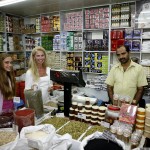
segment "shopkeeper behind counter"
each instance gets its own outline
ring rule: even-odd
[[[107,85],[107,87],[108,95],[112,104],[113,100],[113,95],[116,94],[120,96],[126,96],[130,97],[130,103],[134,104],[138,104],[140,100],[142,100],[143,93],[144,87],[145,86],[147,85],[146,75],[145,74],[142,66],[132,61],[130,57],[130,51],[128,46],[121,46],[116,50],[116,54],[119,61],[119,63],[112,67],[105,82]]]
[[[52,85],[53,87],[53,83],[50,79],[50,69],[47,64],[47,55],[45,49],[42,47],[38,46],[33,49],[30,56],[29,64],[29,68],[26,73],[25,84],[25,88],[26,90],[30,89],[34,89],[34,86],[37,86],[39,90],[40,88],[42,92],[42,97],[43,103],[46,103],[49,99],[49,92],[51,92],[53,90]]]

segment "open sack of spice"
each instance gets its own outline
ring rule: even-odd
[[[39,150],[49,150],[50,146],[51,147],[53,139],[56,135],[55,129],[53,125],[47,124],[43,125],[33,126],[30,126],[22,128],[21,132],[20,133],[20,139],[27,139],[28,143],[28,146],[32,148],[35,148]]]
[[[12,129],[13,128],[1,128],[0,131],[0,150],[13,150],[17,143],[19,138],[19,133],[14,132]]]
[[[71,147],[72,143],[72,136],[71,135],[67,133],[68,134],[61,135],[63,136],[58,135],[53,138],[52,145],[48,150],[67,150]]]
[[[120,140],[119,140],[110,132],[106,130],[103,133],[101,132],[96,131],[96,132],[88,136],[83,139],[80,146],[80,150],[91,150],[95,149],[93,150],[106,149],[110,149],[121,150],[125,150],[125,144]]]

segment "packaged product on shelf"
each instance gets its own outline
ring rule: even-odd
[[[133,40],[132,43],[132,51],[140,51],[141,45],[141,44],[140,40]]]
[[[132,39],[133,37],[133,29],[125,29],[125,39]]]
[[[141,30],[139,29],[134,29],[133,32],[133,39],[140,39],[141,37]]]

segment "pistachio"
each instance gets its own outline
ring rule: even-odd
[[[48,119],[47,119],[42,122],[41,124],[52,124],[57,130],[59,128],[69,121],[69,119],[67,118],[57,117],[53,117]]]
[[[81,141],[86,137],[89,135],[90,135],[96,132],[96,131],[103,132],[105,129],[106,131],[106,128],[102,126],[94,125],[96,126],[92,126],[86,133],[82,138]]]
[[[57,133],[61,135],[65,135],[63,134],[70,133],[68,134],[72,135],[73,140],[74,139],[78,139],[86,130],[89,126],[89,125],[82,122],[76,121],[70,121],[69,123],[60,129]]]

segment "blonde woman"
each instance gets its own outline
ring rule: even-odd
[[[53,84],[51,80],[50,79],[50,69],[47,65],[47,55],[45,49],[42,47],[38,46],[33,49],[30,56],[29,64],[29,68],[26,73],[25,84],[25,90],[29,89],[33,89],[35,85],[36,87],[37,85],[38,89],[41,89],[42,93],[42,97],[43,103],[47,103],[45,102],[49,100],[49,93],[52,89]]]
[[[14,109],[13,98],[15,95],[15,90],[16,92],[15,85],[15,80],[14,73],[12,65],[12,59],[10,55],[6,53],[2,53],[1,55],[0,53],[0,114],[12,113]]]

